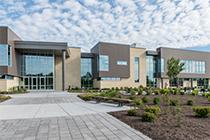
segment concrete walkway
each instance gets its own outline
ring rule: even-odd
[[[13,140],[17,139],[24,140],[34,140],[38,139],[43,140],[58,140],[62,139],[67,140],[71,139],[75,140],[79,139],[80,140],[111,139],[109,140],[117,139],[121,139],[130,140],[135,139],[137,140],[150,139],[141,133],[131,128],[127,125],[116,119],[110,115],[105,112],[109,112],[128,109],[128,107],[117,107],[116,105],[106,104],[97,104],[89,102],[89,103],[83,101],[78,98],[76,94],[69,94],[65,92],[56,93],[48,92],[38,93],[32,93],[21,95],[12,95],[13,98],[0,104],[0,139],[4,140],[9,139]]]

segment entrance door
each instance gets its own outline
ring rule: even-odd
[[[33,90],[37,90],[38,88],[38,77],[31,77],[31,81],[32,87],[31,89]]]
[[[30,85],[31,87],[30,82],[30,78],[28,77],[24,77],[24,85],[26,89],[31,89],[31,88]]]
[[[46,77],[39,77],[39,89],[41,90],[45,90],[46,88]]]

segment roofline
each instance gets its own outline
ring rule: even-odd
[[[68,43],[64,42],[51,42],[35,41],[15,41],[15,48],[20,49],[41,49],[56,50],[66,50],[68,47]]]
[[[166,49],[179,50],[189,52],[194,52],[201,53],[205,53],[210,54],[210,52],[199,51],[195,50],[190,50],[178,48],[174,48],[166,47],[160,47],[155,50],[161,49],[164,48],[162,49]]]
[[[12,30],[13,29],[8,26],[0,26],[0,28],[7,28],[5,29],[9,30],[14,34],[21,40],[23,39],[17,34],[17,33]]]

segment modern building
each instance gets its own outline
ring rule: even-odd
[[[149,51],[134,44],[120,44],[104,42],[99,42],[92,48],[90,52],[83,53],[80,48],[71,47],[70,48],[66,42],[51,42],[29,41],[24,41],[10,29],[7,27],[0,27],[0,90],[7,90],[13,87],[18,86],[24,87],[30,90],[64,90],[70,87],[73,88],[77,87],[80,88],[96,88],[127,87],[150,86],[164,88],[162,87],[176,86],[177,82],[169,80],[166,74],[167,70],[167,60],[172,57],[181,59],[181,61],[185,63],[185,69],[179,75],[180,80],[179,82],[181,86],[186,87],[204,86],[208,87],[210,83],[210,53],[178,49],[166,48],[159,48],[155,51]]]

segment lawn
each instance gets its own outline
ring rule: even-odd
[[[129,95],[122,94],[122,89],[112,89],[101,93],[93,93],[80,95],[81,98],[87,101],[95,99],[99,99],[93,97],[105,97],[109,99],[103,102],[110,102],[116,103],[118,98],[119,100],[126,99],[133,101],[127,105],[131,106],[131,109],[127,111],[111,112],[110,114],[151,138],[155,140],[173,140],[177,139],[182,140],[187,140],[191,139],[195,140],[206,139],[210,139],[210,116],[210,93],[202,93],[204,96],[198,95],[198,89],[191,90],[190,94],[186,94],[187,91],[183,91],[179,89],[152,89],[152,91],[147,89],[133,89],[131,90],[123,89]]]

